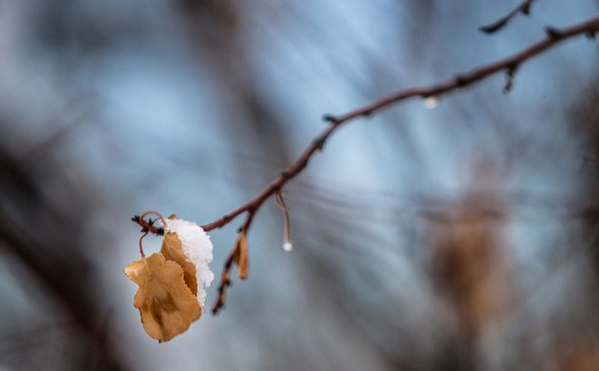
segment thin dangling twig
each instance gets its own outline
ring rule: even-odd
[[[278,207],[282,209],[284,220],[284,238],[283,249],[286,251],[291,251],[293,247],[290,237],[290,220],[289,216],[288,209],[283,198],[284,192],[280,191],[275,194],[275,200]]]

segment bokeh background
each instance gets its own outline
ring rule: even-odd
[[[351,0],[344,1],[232,0],[0,0],[0,371],[15,370],[505,370],[590,371],[599,369],[599,130],[599,45],[582,37],[555,48],[519,68],[512,93],[502,94],[505,76],[499,75],[440,99],[434,109],[415,99],[343,126],[299,176],[286,186],[294,251],[283,252],[283,216],[272,199],[259,211],[249,235],[250,278],[243,282],[235,281],[222,315],[206,315],[173,341],[161,344],[145,335],[132,302],[136,287],[121,270],[138,257],[139,229],[129,218],[150,209],[206,224],[250,199],[290,164],[323,127],[322,114],[340,114],[401,88],[432,83],[508,55],[544,37],[543,27],[568,25],[598,14],[598,0],[534,2],[531,17],[517,17],[503,30],[489,37],[476,30],[510,11],[519,1]],[[216,250],[212,268],[218,277],[242,219],[210,234]],[[158,251],[160,238],[147,237],[145,251]],[[216,298],[215,284],[209,289],[208,304]]]

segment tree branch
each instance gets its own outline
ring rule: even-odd
[[[420,86],[407,88],[385,96],[371,103],[339,116],[326,115],[322,118],[329,123],[327,127],[317,136],[311,142],[292,165],[291,165],[269,184],[254,198],[213,222],[201,226],[204,230],[208,231],[225,226],[242,213],[247,213],[246,218],[241,227],[237,241],[225,262],[218,289],[218,296],[212,308],[212,313],[216,314],[224,307],[227,289],[231,284],[231,270],[234,265],[238,266],[240,278],[245,279],[247,275],[247,253],[246,238],[253,219],[259,209],[267,199],[281,191],[285,184],[299,174],[307,165],[312,156],[318,151],[322,149],[327,139],[343,124],[357,118],[369,116],[398,102],[414,97],[426,98],[439,96],[457,89],[469,86],[503,70],[507,78],[504,91],[509,91],[513,84],[515,73],[522,64],[567,39],[584,34],[592,39],[599,30],[599,15],[588,20],[562,29],[547,27],[545,38],[510,56],[475,68],[468,72],[456,75],[452,78],[441,81],[429,86]],[[153,226],[153,220],[145,221],[141,216],[136,216],[131,219],[140,225],[144,233],[164,234],[164,229]],[[528,1],[528,6],[533,1]]]
[[[383,97],[371,103],[337,117],[330,115],[326,115],[322,118],[330,124],[316,137],[312,141],[295,162],[284,171],[261,191],[256,197],[213,222],[202,226],[206,232],[226,225],[239,215],[246,212],[253,216],[267,199],[281,190],[287,182],[300,173],[307,165],[311,157],[318,151],[322,149],[327,139],[343,124],[359,117],[369,116],[378,111],[400,101],[415,97],[425,98],[438,96],[473,84],[501,71],[505,71],[508,78],[505,89],[511,88],[516,69],[526,61],[540,54],[567,39],[582,35],[594,37],[599,28],[599,15],[586,21],[561,29],[547,27],[545,38],[510,56],[478,67],[466,73],[456,75],[452,78],[444,80],[430,86],[412,87],[398,91]],[[528,1],[529,6],[532,1]]]
[[[510,12],[503,17],[496,21],[490,24],[483,26],[479,27],[479,31],[489,34],[493,33],[504,27],[508,22],[518,14],[521,13],[528,16],[530,14],[530,10],[532,3],[536,0],[525,0],[519,5]]]
[[[245,262],[245,268],[240,267],[240,263],[239,259],[240,253],[240,249],[248,249],[245,245],[246,234],[249,229],[256,211],[249,211],[243,224],[239,231],[239,236],[237,242],[225,261],[217,291],[218,292],[218,296],[213,305],[212,310],[212,314],[217,314],[224,308],[227,290],[232,284],[230,276],[230,272],[234,264],[237,265],[239,270],[246,269],[245,277],[240,272],[240,277],[244,280],[247,276],[247,256]],[[247,250],[243,253],[247,254]]]

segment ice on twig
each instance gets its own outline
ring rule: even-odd
[[[438,100],[436,96],[429,96],[424,100],[424,104],[427,109],[432,109],[436,108],[438,104]]]

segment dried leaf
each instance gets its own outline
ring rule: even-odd
[[[160,252],[162,253],[166,260],[170,260],[176,262],[183,268],[184,274],[184,279],[187,285],[193,294],[197,294],[197,289],[196,268],[194,264],[189,261],[183,251],[181,242],[177,236],[177,234],[169,232],[165,234],[163,240]]]
[[[236,246],[234,255],[233,259],[234,263],[238,266],[238,277],[245,280],[248,276],[249,272],[249,265],[247,245],[245,231],[241,231],[236,242]]]
[[[184,253],[181,242],[176,233],[165,233],[160,251],[167,261],[173,261],[180,265],[183,270],[184,276],[184,281],[194,295],[197,295],[197,287],[196,268],[194,264],[189,261]],[[203,313],[203,308],[200,306],[192,321],[198,320]]]
[[[171,259],[179,263],[184,270],[186,281],[198,298],[201,307],[203,308],[207,295],[204,287],[209,287],[214,278],[214,274],[210,270],[208,265],[213,259],[212,253],[213,247],[210,238],[202,228],[195,223],[183,220],[178,218],[173,214],[168,219],[165,224],[165,230],[166,234],[163,243],[163,252],[167,260]]]
[[[197,319],[197,313],[201,309],[197,298],[186,284],[183,270],[179,264],[171,260],[167,261],[161,253],[154,253],[148,258],[143,257],[127,266],[123,272],[134,282],[140,286],[134,298],[134,306],[140,310],[141,321],[147,334],[160,342],[167,341],[187,330],[192,322]]]

